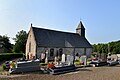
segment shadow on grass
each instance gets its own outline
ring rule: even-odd
[[[77,70],[67,71],[63,73],[55,74],[52,75],[59,75],[66,74],[70,74],[79,73],[79,71],[91,71],[93,70],[85,69],[75,69]]]
[[[17,75],[22,74],[22,75],[29,74],[48,74],[46,71],[46,73],[40,70],[36,71],[34,71],[24,72],[14,73],[10,74],[12,75],[19,74]]]

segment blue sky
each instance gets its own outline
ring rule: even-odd
[[[16,35],[18,31],[23,30],[28,31],[32,22],[33,26],[38,26],[38,27],[51,29],[70,32],[75,32],[75,30],[81,19],[86,29],[86,37],[92,44],[97,43],[105,43],[113,41],[116,41],[120,39],[120,0],[76,0],[0,0],[0,35],[6,35],[12,38]],[[13,43],[14,43],[12,40],[10,41]]]

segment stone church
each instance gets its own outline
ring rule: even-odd
[[[82,22],[81,20],[76,30],[76,33],[75,33],[60,31],[53,30],[40,28],[34,27],[33,27],[32,23],[30,29],[28,33],[28,38],[26,44],[26,59],[38,59],[42,58],[40,57],[42,53],[45,53],[45,51],[48,51],[48,59],[50,60],[54,60],[55,55],[56,56],[60,56],[64,53],[65,54],[76,55],[80,57],[80,56],[85,55],[88,57],[90,57],[92,51],[92,47],[90,43],[88,41],[85,36],[85,29]]]

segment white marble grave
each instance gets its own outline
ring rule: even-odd
[[[80,57],[80,62],[83,63],[85,64],[83,65],[87,65],[87,56],[84,55]]]
[[[47,49],[46,54],[45,63],[48,63],[48,51]]]
[[[60,62],[65,63],[66,62],[65,58],[65,54],[62,54],[62,61]]]
[[[67,55],[67,61],[65,61],[69,64],[67,65],[72,65],[73,63],[74,57],[71,55]]]

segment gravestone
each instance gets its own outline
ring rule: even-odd
[[[118,58],[119,61],[120,59],[120,54],[116,54]]]
[[[45,63],[48,63],[48,50],[44,53],[46,53]]]
[[[45,57],[46,59],[45,54],[46,53],[41,53],[41,61],[44,62],[45,62]]]
[[[65,54],[62,54],[62,61],[60,62],[65,63],[66,59],[65,61]]]
[[[67,61],[68,65],[72,65],[73,63],[74,57],[71,55],[67,55]]]
[[[85,56],[81,56],[80,59],[80,61],[82,64],[83,62],[86,67],[87,63],[87,56],[83,55]]]
[[[57,63],[57,57],[55,55],[54,62]]]
[[[118,60],[118,56],[116,55],[111,55],[106,58],[113,60],[114,61]]]

